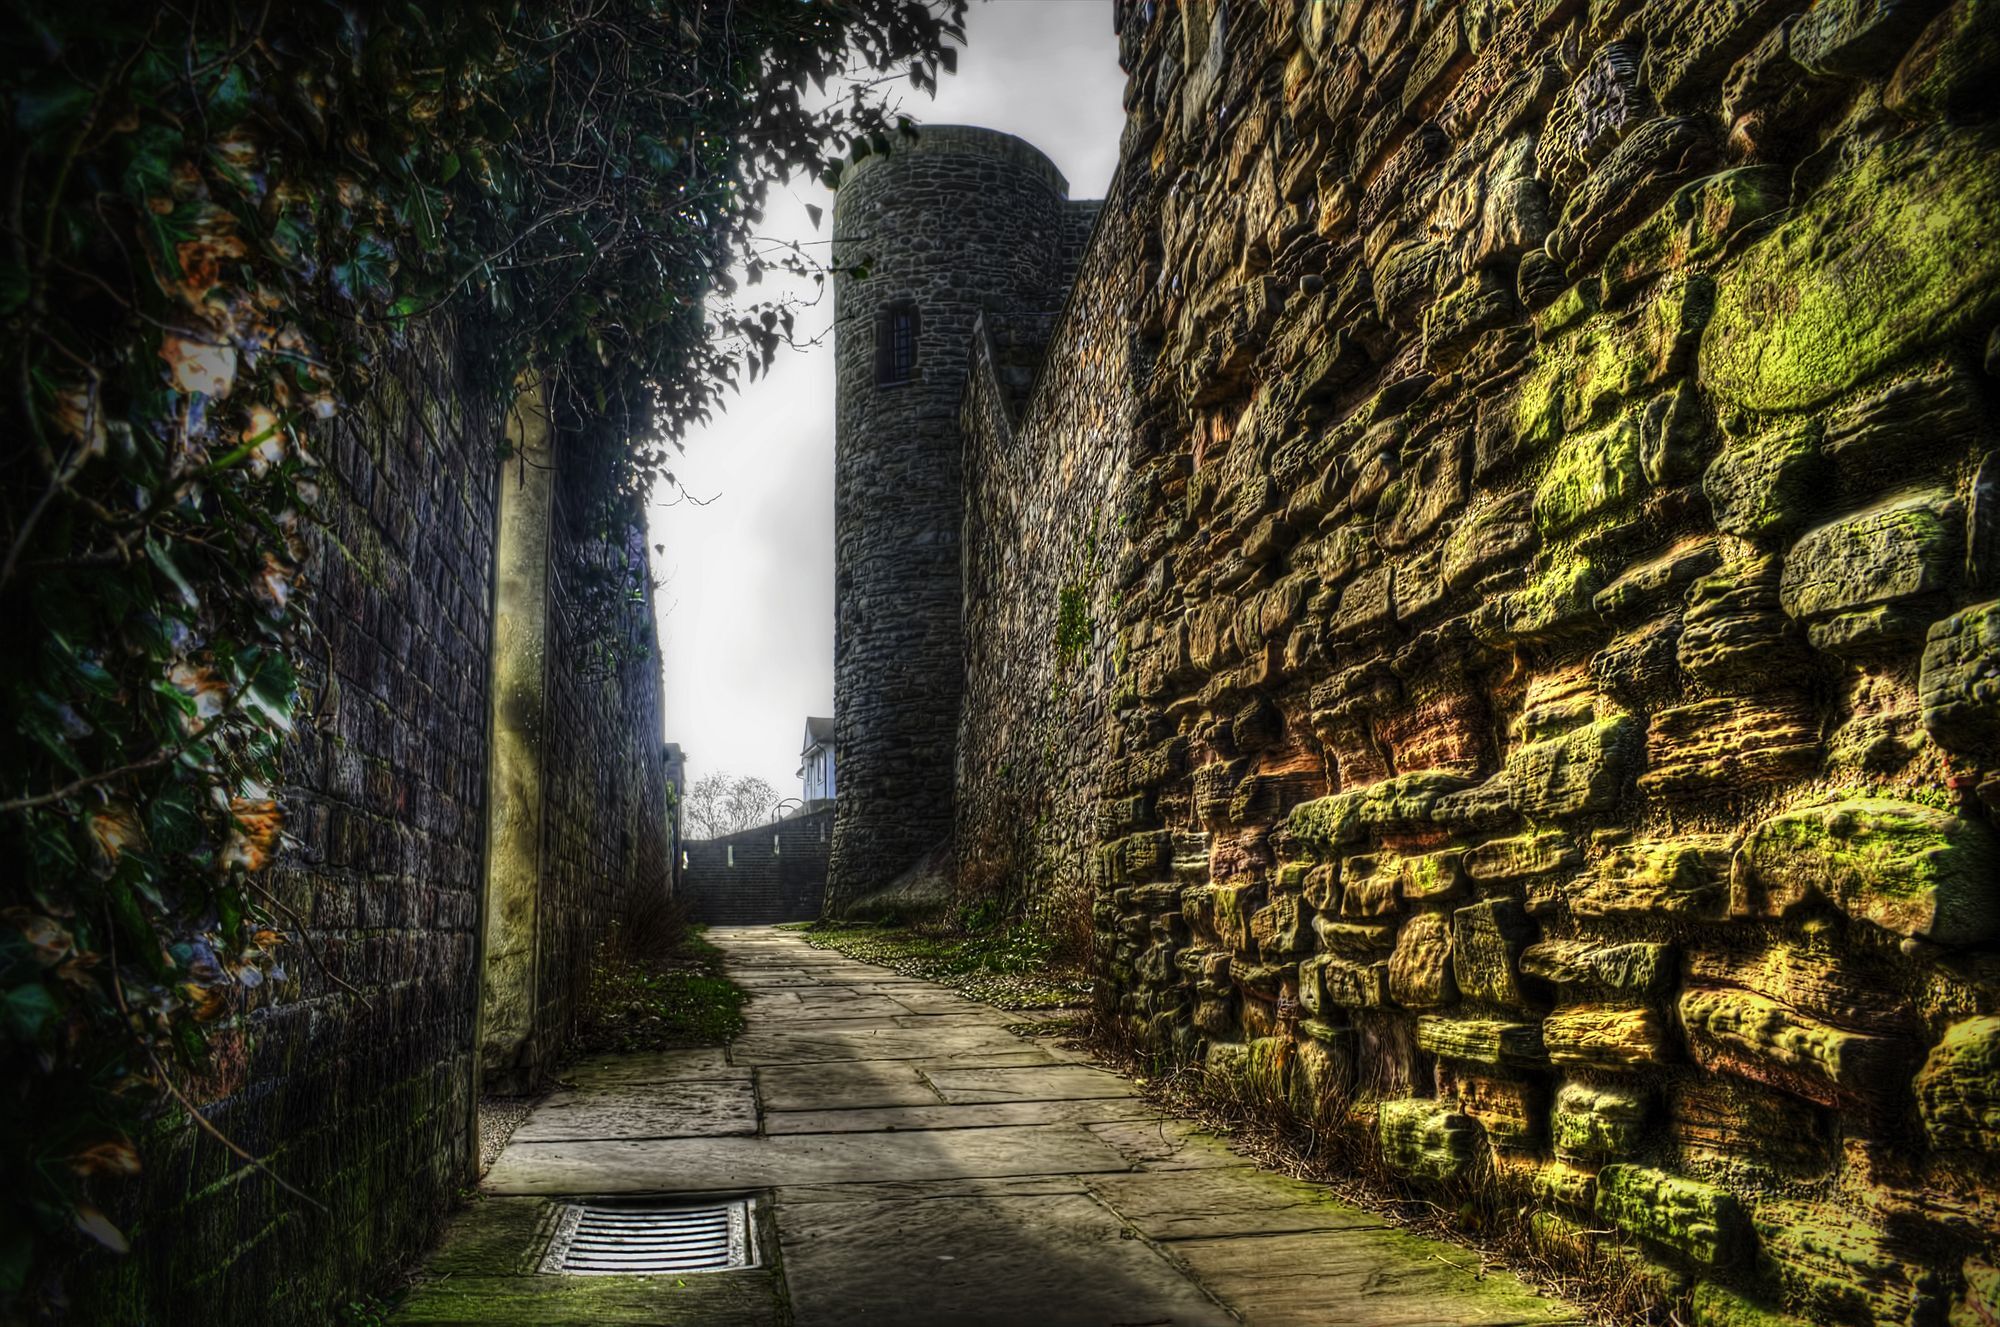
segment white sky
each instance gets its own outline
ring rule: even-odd
[[[670,492],[657,493],[650,512],[650,542],[666,549],[654,559],[665,684],[666,738],[685,746],[692,778],[719,771],[763,776],[784,797],[800,794],[795,770],[806,715],[833,713],[833,356],[830,338],[804,353],[782,352],[770,376],[748,385],[711,427],[691,435],[675,472],[689,490],[710,505],[666,505]],[[945,76],[935,101],[912,92],[902,109],[920,122],[980,124],[1014,133],[1039,146],[1067,176],[1073,198],[1101,197],[1115,168],[1123,115],[1111,0],[975,0],[956,77]],[[763,232],[778,240],[824,243],[828,232],[812,228],[804,206],[818,203],[831,227],[831,194],[816,183],[773,192]],[[799,336],[823,335],[831,321],[831,296],[800,315]],[[784,289],[769,279],[744,295]]]

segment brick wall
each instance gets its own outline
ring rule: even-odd
[[[463,379],[449,338],[433,334],[395,362],[373,397],[319,440],[328,521],[310,557],[314,627],[302,664],[305,715],[286,763],[287,851],[260,884],[289,939],[285,980],[256,991],[248,1017],[218,1032],[212,1073],[190,1087],[210,1122],[320,1204],[319,1209],[279,1189],[170,1109],[143,1148],[147,1169],[121,1221],[137,1250],[129,1259],[98,1258],[71,1277],[76,1321],[107,1324],[322,1324],[399,1260],[415,1255],[470,1177],[479,933],[486,809],[490,600],[502,415]],[[608,906],[607,882],[658,879],[658,669],[650,659],[602,683],[559,682],[563,720],[551,773],[569,831],[551,847],[556,870],[542,971],[550,989],[545,1037],[561,1042],[583,958]],[[649,601],[621,629],[652,639]]]

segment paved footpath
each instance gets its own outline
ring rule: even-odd
[[[1148,1107],[1127,1080],[1061,1048],[1007,1031],[1024,1017],[982,1005],[940,986],[807,946],[795,932],[746,927],[710,932],[750,1000],[745,1032],[727,1048],[616,1058],[584,1065],[520,1127],[486,1178],[483,1197],[456,1220],[397,1323],[686,1324],[702,1327],[795,1323],[802,1327],[1207,1327],[1218,1324],[1383,1327],[1506,1327],[1579,1321],[1570,1306],[1537,1296],[1505,1272],[1477,1277],[1475,1254],[1408,1234],[1307,1184],[1260,1170],[1215,1139]],[[671,1276],[555,1276],[535,1272],[565,1202],[584,1195],[719,1195],[756,1194],[762,1265],[755,1270]]]

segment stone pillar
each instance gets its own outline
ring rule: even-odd
[[[834,209],[834,252],[839,266],[865,265],[866,275],[836,278],[836,755],[839,771],[827,907],[830,914],[893,879],[948,838],[952,822],[954,755],[962,683],[960,530],[962,513],[958,412],[974,328],[981,313],[1039,312],[1059,297],[1067,183],[1047,158],[1020,138],[987,129],[934,125],[847,169]]]
[[[506,1091],[529,1085],[534,1077],[539,914],[542,870],[543,759],[548,611],[548,555],[553,493],[552,444],[549,414],[539,382],[523,388],[507,418],[508,448],[500,494],[489,780],[489,836],[479,1048],[486,1090]]]

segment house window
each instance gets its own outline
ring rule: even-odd
[[[913,304],[902,303],[886,307],[877,314],[877,338],[876,381],[878,386],[892,386],[910,382],[914,376],[920,322],[918,312]]]

